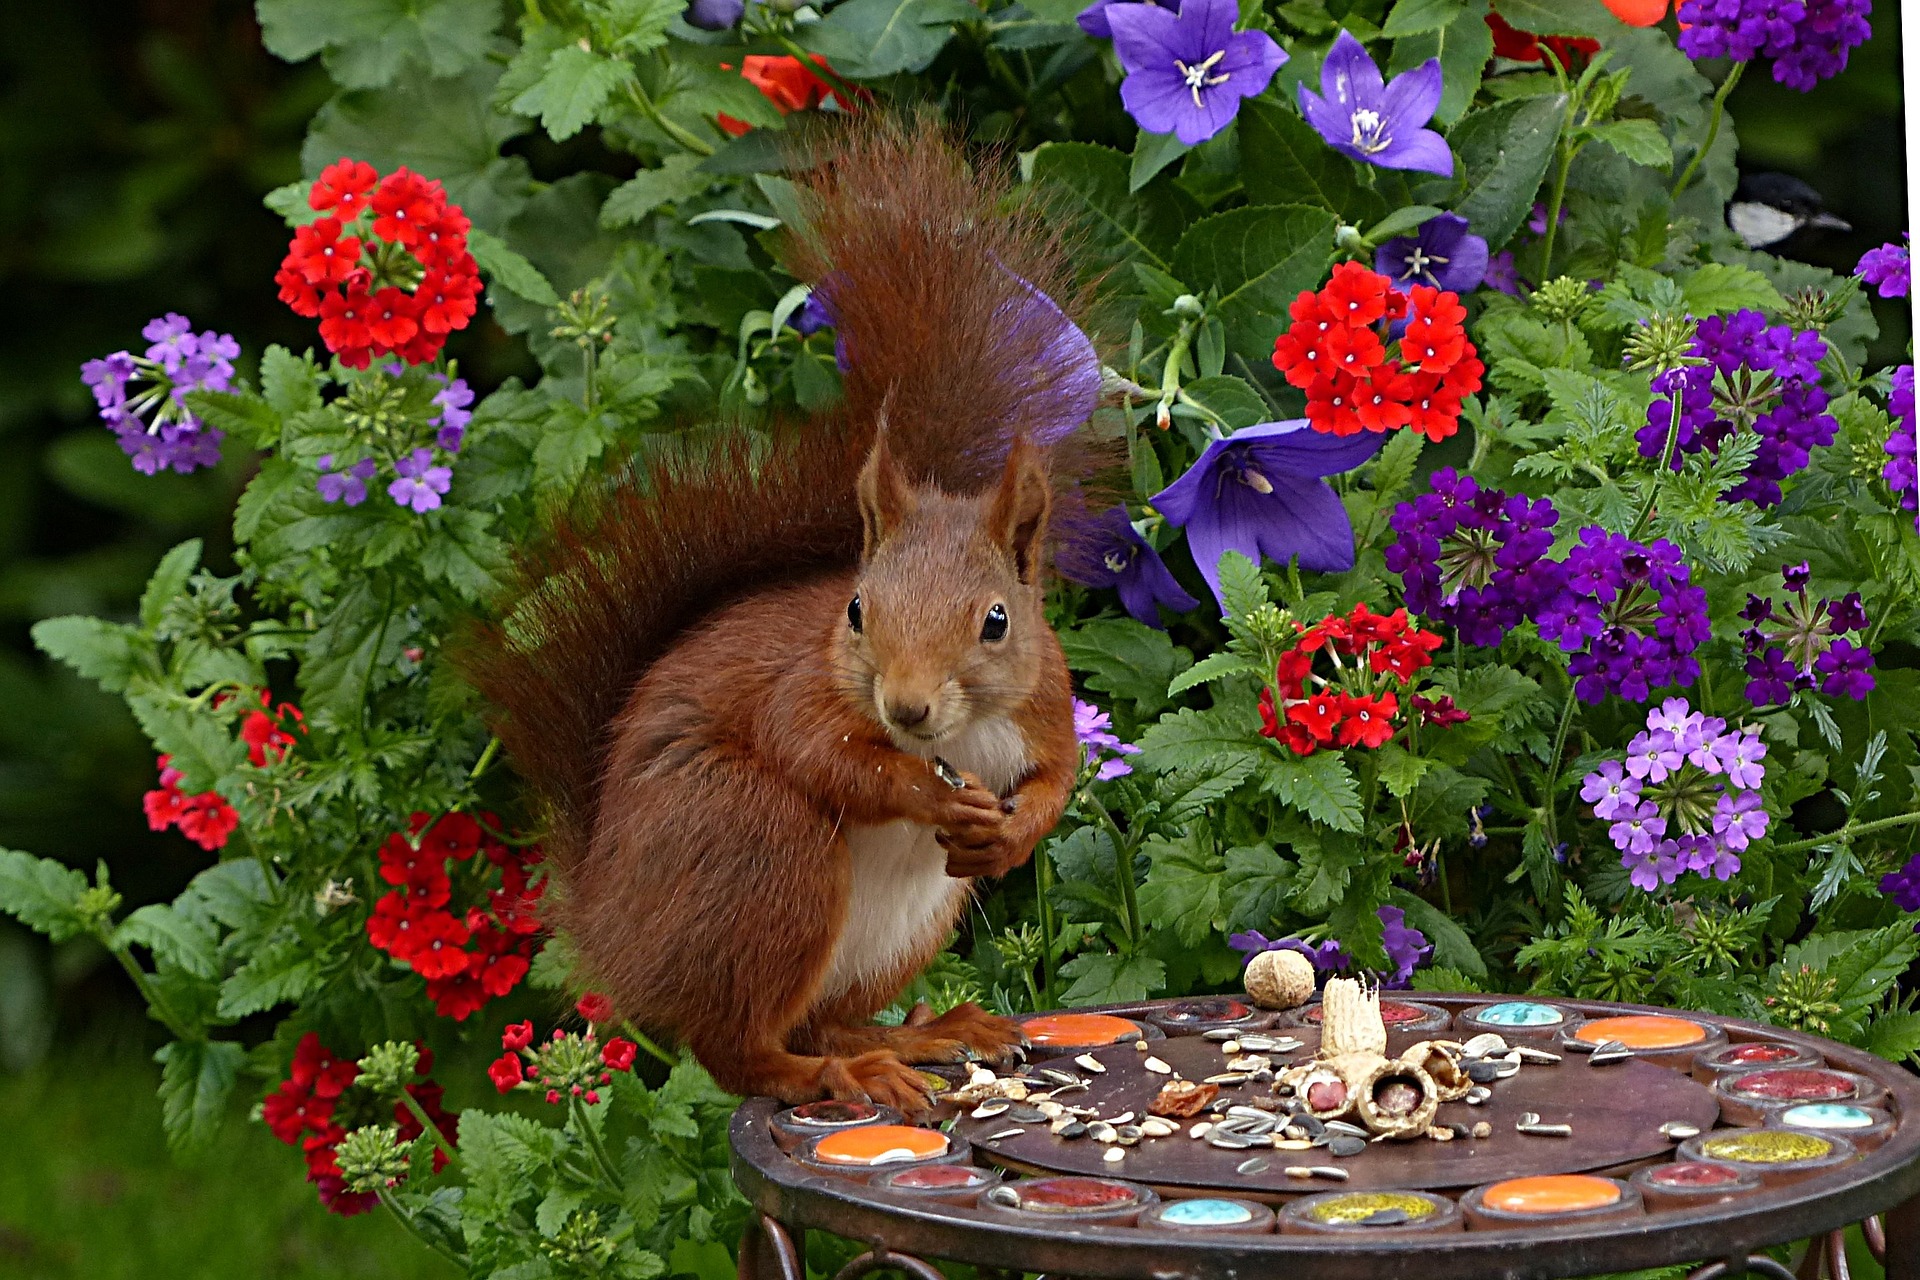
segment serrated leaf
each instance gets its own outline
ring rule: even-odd
[[[1266,673],[1250,658],[1230,650],[1219,650],[1198,661],[1171,681],[1167,691],[1169,696],[1176,695],[1201,684],[1217,681],[1237,675],[1252,675],[1265,677]]]
[[[1189,227],[1174,250],[1171,272],[1198,292],[1212,289],[1219,295],[1208,309],[1226,324],[1229,348],[1251,362],[1270,361],[1275,340],[1287,325],[1287,309],[1299,293],[1316,287],[1332,258],[1335,217],[1325,210],[1301,205],[1248,206],[1204,218]]]
[[[271,882],[260,862],[252,858],[236,858],[207,868],[197,875],[175,903],[176,909],[191,919],[217,923],[235,931],[247,928],[258,922],[265,908],[273,899],[277,885]]]
[[[325,0],[257,0],[256,11],[266,49],[281,58],[294,63],[324,52],[329,73],[344,89],[374,88],[389,84],[411,64],[438,76],[455,75],[484,61],[501,15],[497,0]]]
[[[1167,634],[1130,619],[1106,618],[1091,620],[1059,635],[1070,668],[1085,674],[1088,688],[1136,703],[1136,716],[1142,720],[1157,714],[1167,703],[1169,683],[1192,663],[1191,651],[1174,645]]]
[[[1221,900],[1225,904],[1223,928],[1230,932],[1266,928],[1278,917],[1281,909],[1294,890],[1296,867],[1268,844],[1230,848],[1225,855],[1225,869],[1221,887]]]
[[[1293,881],[1294,905],[1301,912],[1312,917],[1320,917],[1345,896],[1354,870],[1365,863],[1364,853],[1348,841],[1316,841],[1296,843],[1293,848],[1299,863]]]
[[[829,10],[824,19],[797,27],[795,37],[806,49],[823,54],[841,74],[866,79],[924,71],[952,36],[951,23],[980,19],[981,11],[958,0],[846,0]]]
[[[187,583],[200,561],[203,546],[199,539],[191,539],[172,548],[155,568],[142,595],[140,603],[140,618],[143,626],[150,629],[159,627],[165,607],[185,592]]]
[[[1262,786],[1284,803],[1335,830],[1353,832],[1361,829],[1362,819],[1357,785],[1351,771],[1337,752],[1321,751],[1309,756],[1297,756],[1270,749],[1258,775]]]
[[[321,399],[319,387],[322,373],[309,354],[295,356],[287,349],[276,344],[268,347],[261,357],[260,376],[262,396],[267,406],[283,418],[321,408]]]
[[[1144,262],[1164,269],[1185,221],[1177,197],[1166,184],[1156,184],[1137,194],[1129,194],[1130,158],[1117,150],[1092,144],[1068,142],[1043,144],[1034,154],[1032,178],[1089,240],[1088,251],[1103,263]]]
[[[221,724],[180,697],[136,682],[125,695],[129,708],[158,751],[171,757],[170,766],[182,773],[181,789],[189,794],[212,790],[220,779],[246,759],[243,747]]]
[[[1451,23],[1466,6],[1466,0],[1398,0],[1380,31],[1383,37],[1393,38],[1437,30]]]
[[[1256,563],[1239,551],[1229,551],[1222,554],[1217,567],[1225,616],[1234,619],[1246,619],[1270,602],[1264,577]]]
[[[1632,162],[1665,171],[1671,168],[1673,160],[1672,148],[1659,126],[1651,120],[1634,118],[1608,122],[1590,128],[1594,137]]]
[[[1071,984],[1062,995],[1062,1002],[1070,1006],[1137,1002],[1148,998],[1166,983],[1165,965],[1159,960],[1139,955],[1124,958],[1116,954],[1087,953],[1074,957],[1060,967],[1060,976],[1071,979]]]
[[[231,1041],[177,1040],[161,1048],[154,1057],[164,1067],[159,1090],[163,1120],[169,1147],[181,1157],[192,1157],[205,1151],[215,1138],[226,1115],[239,1068],[245,1062],[246,1050],[239,1044]]]
[[[560,300],[558,294],[542,273],[526,258],[509,247],[500,238],[475,227],[469,234],[469,249],[479,267],[499,287],[503,287],[532,303],[545,307],[557,306]]]
[[[151,951],[156,963],[171,964],[196,977],[211,978],[217,974],[216,938],[212,929],[178,912],[170,904],[150,904],[133,911],[114,932],[112,947],[117,950],[129,945],[143,945]]]
[[[0,849],[0,910],[58,943],[87,931],[87,924],[76,909],[80,896],[88,890],[88,882],[83,874],[61,863],[12,850]]]
[[[1679,282],[1689,313],[1698,316],[1727,313],[1744,309],[1777,312],[1785,306],[1784,300],[1776,287],[1761,273],[1748,267],[1715,262],[1703,264]]]
[[[1138,901],[1143,914],[1156,928],[1171,927],[1184,947],[1199,947],[1212,934],[1215,918],[1220,914],[1223,865],[1219,857],[1184,840],[1172,841],[1157,838],[1148,840],[1141,851],[1150,859],[1150,869],[1138,892]]]
[[[666,157],[658,168],[643,170],[611,192],[601,207],[599,217],[601,226],[612,228],[637,223],[662,205],[679,201],[702,193],[714,182],[713,176],[700,169],[700,157],[689,154],[674,154]]]
[[[632,72],[625,64],[575,44],[565,44],[550,54],[539,80],[512,100],[511,109],[520,114],[538,117],[549,135],[558,142],[572,136],[593,120],[615,87]]]
[[[221,1018],[235,1019],[301,999],[317,987],[320,975],[319,966],[307,946],[296,938],[284,938],[256,951],[245,964],[221,984],[216,1011]]]
[[[1378,752],[1380,781],[1394,797],[1404,799],[1412,794],[1422,779],[1438,762],[1430,757],[1416,755],[1395,743],[1389,743]]]
[[[1181,709],[1164,716],[1141,736],[1142,754],[1135,759],[1141,766],[1161,773],[1175,770],[1218,771],[1229,767],[1242,758],[1260,759],[1265,741],[1258,737],[1258,715],[1250,708],[1230,704],[1205,710]]]
[[[1465,190],[1454,208],[1495,251],[1506,243],[1528,217],[1556,147],[1566,107],[1566,96],[1557,94],[1512,100],[1467,114],[1448,135],[1465,177]]]
[[[1394,501],[1410,482],[1420,459],[1426,438],[1414,431],[1401,431],[1395,433],[1375,460],[1371,472],[1371,482],[1379,503],[1384,504]]]
[[[1217,768],[1171,774],[1163,791],[1170,796],[1159,817],[1161,826],[1167,829],[1176,829],[1202,815],[1208,806],[1228,796],[1250,777],[1258,762],[1255,756],[1249,754],[1224,761]]]
[[[1875,1019],[1869,1027],[1865,1047],[1875,1054],[1892,1062],[1904,1063],[1920,1052],[1920,1012],[1908,1010],[1890,1013]]]
[[[42,620],[34,625],[31,632],[35,645],[51,657],[68,665],[81,675],[96,682],[107,692],[116,693],[125,689],[137,665],[139,635],[133,629],[93,617],[68,616]]]

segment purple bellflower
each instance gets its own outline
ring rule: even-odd
[[[1422,224],[1413,235],[1392,239],[1377,247],[1375,269],[1389,278],[1396,291],[1409,292],[1414,285],[1425,285],[1464,296],[1480,285],[1488,274],[1489,256],[1487,241],[1470,233],[1468,220],[1454,213],[1442,213]]]
[[[1097,0],[1077,15],[1076,21],[1083,31],[1090,36],[1103,39],[1111,39],[1113,35],[1108,10],[1116,5],[1136,3],[1140,0]],[[1158,0],[1148,0],[1170,10],[1178,11],[1178,0],[1168,3]]]
[[[1177,16],[1154,4],[1109,5],[1105,15],[1112,31],[1115,51],[1128,75],[1121,88],[1122,103],[1142,129],[1155,134],[1173,133],[1182,144],[1193,146],[1215,136],[1236,116],[1241,100],[1261,94],[1288,57],[1271,36],[1261,31],[1235,32],[1233,26],[1239,12],[1234,0],[1185,0]]]
[[[745,11],[745,0],[694,0],[685,7],[683,17],[689,25],[708,31],[726,31],[738,24]]]
[[[1161,605],[1175,612],[1186,612],[1200,603],[1177,583],[1157,552],[1134,527],[1123,504],[1095,516],[1073,515],[1062,521],[1062,537],[1055,565],[1062,576],[1083,586],[1116,589],[1128,614],[1151,628],[1164,629],[1157,610]]]
[[[1430,59],[1386,83],[1376,63],[1352,34],[1343,30],[1323,62],[1320,95],[1301,85],[1297,88],[1301,114],[1333,149],[1355,160],[1384,168],[1424,171],[1447,177],[1454,173],[1453,154],[1442,136],[1426,127],[1439,103],[1444,85],[1439,59]]]
[[[1197,566],[1218,599],[1220,595],[1218,562],[1226,551],[1239,551],[1257,563],[1263,555],[1280,564],[1297,557],[1301,568],[1317,572],[1343,572],[1354,564],[1353,533],[1344,506],[1323,477],[1348,471],[1372,458],[1385,443],[1385,434],[1366,433],[1342,437],[1316,432],[1305,419],[1251,425],[1210,443],[1191,469],[1151,501],[1170,523],[1185,529]]]

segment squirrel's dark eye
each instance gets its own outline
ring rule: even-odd
[[[1004,639],[1008,631],[1009,619],[1004,605],[996,603],[988,610],[981,632],[981,640],[987,643]]]
[[[856,634],[862,631],[862,616],[861,601],[857,594],[852,597],[847,608],[847,619],[851,630]]]

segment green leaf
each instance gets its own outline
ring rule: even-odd
[[[1438,30],[1450,24],[1466,6],[1467,0],[1399,0],[1383,25],[1381,33],[1384,37],[1393,38]]]
[[[1166,167],[1186,154],[1191,149],[1171,133],[1160,134],[1150,133],[1143,129],[1137,135],[1130,166],[1129,193],[1136,193],[1143,188]]]
[[[176,546],[167,553],[156,567],[141,597],[140,614],[142,625],[150,629],[158,627],[166,607],[185,592],[188,580],[198,566],[203,546],[199,539],[191,539]]]
[[[1184,947],[1199,947],[1211,936],[1222,901],[1222,859],[1188,840],[1172,841],[1156,838],[1147,841],[1142,850],[1150,860],[1150,870],[1137,895],[1143,917],[1153,922],[1154,928],[1171,927]]]
[[[1702,265],[1679,281],[1690,313],[1695,315],[1722,314],[1744,309],[1777,312],[1786,305],[1779,291],[1762,273],[1749,267],[1713,262]]]
[[[1229,551],[1222,554],[1217,566],[1223,608],[1226,616],[1236,620],[1248,618],[1270,602],[1265,579],[1258,565],[1239,551]]]
[[[689,154],[675,154],[665,157],[659,168],[642,171],[610,193],[599,212],[601,226],[611,228],[637,223],[663,204],[676,202],[703,193],[714,180],[713,176],[700,169],[700,157]]]
[[[159,1091],[168,1146],[184,1159],[204,1152],[218,1133],[228,1110],[227,1104],[247,1051],[240,1044],[229,1041],[177,1040],[159,1049],[154,1058],[164,1066]]]
[[[196,977],[211,978],[217,973],[216,939],[212,929],[183,915],[169,904],[149,904],[134,911],[115,931],[111,945],[116,950],[135,944],[148,947],[157,963],[171,964]]]
[[[1282,907],[1294,891],[1296,867],[1265,842],[1256,845],[1232,848],[1226,851],[1224,876],[1221,888],[1221,899],[1230,904],[1222,927],[1230,932],[1266,928],[1278,917]]]
[[[1875,1019],[1869,1029],[1865,1047],[1875,1054],[1892,1062],[1904,1063],[1920,1052],[1920,1012],[1908,1010],[1891,1013]]]
[[[1167,691],[1169,696],[1176,695],[1199,685],[1239,675],[1248,675],[1264,677],[1267,673],[1253,659],[1239,653],[1227,650],[1219,650],[1201,659],[1172,680]]]
[[[1434,206],[1422,205],[1414,205],[1397,209],[1364,232],[1365,238],[1371,243],[1377,244],[1384,240],[1413,231],[1444,211]]]
[[[1263,752],[1264,740],[1258,737],[1258,714],[1250,707],[1231,703],[1206,710],[1180,709],[1164,717],[1148,728],[1141,738],[1142,754],[1136,758],[1139,764],[1158,773],[1178,770],[1219,771],[1234,766],[1237,761],[1251,757],[1258,762]]]
[[[1422,453],[1425,442],[1425,438],[1413,431],[1400,431],[1395,434],[1375,460],[1370,477],[1378,502],[1385,504],[1398,496],[1411,480]]]
[[[181,789],[190,794],[212,790],[222,777],[245,761],[244,747],[218,721],[180,696],[136,681],[125,695],[128,706],[157,750],[172,757],[169,765],[182,773]]]
[[[84,874],[61,863],[12,850],[0,849],[0,909],[57,943],[88,931],[89,925],[77,909],[81,896],[90,888]]]
[[[1621,24],[1608,13],[1597,0],[1500,0],[1499,14],[1508,24],[1519,30],[1539,35],[1560,35],[1594,37],[1612,36],[1621,30]]]
[[[286,1003],[299,1000],[317,988],[320,977],[319,966],[309,947],[295,937],[278,940],[255,952],[245,964],[221,984],[217,1007],[218,1016],[237,1019]]]
[[[1165,965],[1159,960],[1139,955],[1124,958],[1116,954],[1086,953],[1073,958],[1060,967],[1060,975],[1073,980],[1061,997],[1068,1006],[1138,1002],[1148,998],[1166,983]]]
[[[1270,360],[1274,342],[1287,324],[1287,308],[1300,292],[1315,288],[1331,263],[1335,217],[1325,210],[1299,205],[1245,207],[1202,219],[1191,226],[1176,245],[1171,272],[1197,291],[1216,290],[1218,296],[1209,309],[1227,325],[1229,348],[1253,363]]]
[[[1361,830],[1363,821],[1357,785],[1351,771],[1338,752],[1320,751],[1308,756],[1297,756],[1276,749],[1269,751],[1260,772],[1261,785],[1284,803],[1335,830],[1353,832]]]
[[[1160,827],[1169,830],[1176,830],[1205,814],[1207,807],[1228,796],[1251,776],[1258,762],[1256,755],[1248,754],[1227,759],[1210,768],[1178,771],[1166,777],[1161,790],[1168,798],[1159,816]]]
[[[1486,964],[1469,936],[1453,918],[1418,896],[1398,887],[1388,890],[1388,902],[1403,909],[1408,924],[1423,933],[1433,948],[1430,959],[1433,964],[1454,970],[1476,979],[1485,978],[1488,973]]]
[[[1168,635],[1131,619],[1103,618],[1089,621],[1061,634],[1060,639],[1070,667],[1085,674],[1088,688],[1135,702],[1137,718],[1145,719],[1156,714],[1167,704],[1169,683],[1193,662],[1190,650],[1174,646]]]
[[[558,142],[572,136],[593,120],[616,86],[632,73],[626,64],[569,42],[550,54],[539,80],[516,97],[510,108],[523,115],[538,116],[549,135]]]
[[[1412,794],[1422,779],[1439,762],[1430,757],[1415,755],[1397,744],[1390,742],[1378,752],[1379,779],[1392,796],[1403,799]]]
[[[1486,21],[1488,0],[1467,0],[1445,26],[1396,39],[1388,69],[1395,76],[1437,57],[1443,74],[1443,93],[1434,117],[1441,125],[1449,125],[1458,120],[1473,102],[1481,83],[1483,72],[1493,52],[1492,33]]]
[[[1650,120],[1634,118],[1613,121],[1591,127],[1592,136],[1632,162],[1664,171],[1671,169],[1673,161],[1672,147],[1658,125]]]
[[[1185,221],[1178,199],[1169,184],[1155,184],[1137,194],[1129,193],[1130,159],[1119,151],[1089,143],[1047,143],[1035,151],[1031,178],[1088,240],[1088,257],[1108,265],[1138,260],[1164,269]]]
[[[259,861],[252,858],[236,858],[207,868],[196,876],[176,902],[176,910],[190,919],[203,922],[216,922],[236,931],[257,924],[274,897],[277,885],[271,881]]]
[[[275,344],[268,347],[262,356],[260,370],[262,396],[269,407],[283,418],[321,408],[320,384],[323,373],[308,353],[296,357],[285,348]]]
[[[1313,917],[1321,916],[1346,895],[1353,871],[1365,863],[1364,851],[1356,847],[1354,842],[1337,840],[1297,842],[1293,848],[1299,860],[1294,880],[1294,905],[1300,912]]]
[[[503,287],[530,302],[543,307],[554,307],[560,303],[559,296],[543,274],[523,256],[507,246],[504,241],[488,232],[475,228],[469,234],[468,245],[477,265],[491,278],[496,287]]]
[[[797,27],[794,38],[807,49],[824,54],[841,74],[866,79],[924,71],[952,36],[951,23],[980,19],[980,10],[959,0],[844,0],[819,21]]]
[[[1196,379],[1180,388],[1185,395],[1200,403],[1223,420],[1228,431],[1272,420],[1274,416],[1265,400],[1252,385],[1236,375],[1215,375]],[[1188,416],[1191,411],[1177,403],[1174,409],[1175,416]]]
[[[375,88],[388,85],[408,66],[424,67],[435,77],[455,75],[484,62],[501,15],[497,0],[272,0],[257,0],[256,11],[264,45],[276,56],[294,63],[325,52],[328,72],[344,89]]]
[[[1555,150],[1566,106],[1565,95],[1556,94],[1512,100],[1466,115],[1449,135],[1465,176],[1465,192],[1454,208],[1495,251],[1506,243],[1528,216]]]
[[[1241,176],[1249,201],[1258,205],[1311,204],[1347,218],[1355,218],[1368,200],[1355,180],[1353,163],[1327,146],[1311,126],[1285,105],[1264,96],[1243,102],[1237,125],[1240,140]]]
[[[96,682],[107,692],[117,693],[125,689],[137,663],[139,633],[131,628],[92,617],[68,616],[43,620],[33,625],[31,633],[35,645],[51,657],[68,665],[81,675]]]

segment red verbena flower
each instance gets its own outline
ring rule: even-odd
[[[1333,741],[1344,710],[1344,701],[1341,696],[1332,694],[1316,694],[1288,708],[1288,720],[1307,730],[1317,742],[1324,744]]]
[[[212,791],[191,795],[184,794],[177,785],[183,774],[170,767],[170,755],[160,755],[158,761],[160,787],[143,795],[143,808],[151,830],[160,831],[174,825],[190,840],[209,853],[223,848],[240,822],[238,814],[222,796]]]
[[[1429,699],[1414,693],[1408,700],[1425,722],[1443,728],[1471,721],[1470,713],[1456,706],[1450,696],[1443,695],[1436,699]]]
[[[635,1042],[623,1037],[614,1037],[603,1046],[601,1056],[604,1063],[613,1070],[622,1071],[630,1069],[636,1056],[637,1046]]]
[[[605,995],[593,992],[588,992],[582,996],[576,1005],[576,1010],[583,1019],[590,1023],[604,1022],[612,1018],[614,1011],[612,1001]]]
[[[505,1050],[514,1051],[530,1047],[534,1038],[534,1025],[529,1019],[516,1024],[509,1025],[502,1033],[502,1045]]]
[[[1340,726],[1339,741],[1342,746],[1362,746],[1372,749],[1381,747],[1394,736],[1393,718],[1398,712],[1398,699],[1391,691],[1369,697],[1348,697],[1342,707],[1345,717]]]
[[[337,1097],[358,1078],[359,1068],[355,1061],[338,1057],[322,1043],[316,1033],[308,1032],[298,1042],[290,1071],[291,1081],[304,1088],[309,1088],[319,1097]]]
[[[421,843],[422,849],[441,859],[464,860],[471,857],[479,848],[483,832],[479,823],[470,814],[455,812],[441,817],[429,828]]]
[[[344,283],[358,267],[361,241],[355,236],[342,236],[342,225],[337,218],[323,217],[312,223],[296,229],[285,263],[311,285],[324,286]]]
[[[412,927],[412,954],[406,958],[415,971],[425,978],[442,978],[464,973],[468,968],[470,956],[463,948],[471,932],[465,924],[448,912],[435,910],[419,913]]]
[[[316,210],[332,210],[340,220],[349,221],[356,217],[365,206],[367,195],[378,181],[378,174],[372,165],[344,157],[324,169],[309,192],[308,204]]]
[[[783,115],[798,111],[815,109],[830,101],[840,110],[852,112],[858,109],[815,71],[795,57],[783,55],[749,55],[742,60],[741,74]],[[724,113],[718,113],[717,122],[726,133],[740,137],[753,126]],[[823,55],[815,53],[809,56],[813,65],[832,71],[831,66]],[[856,96],[865,102],[872,98],[865,90],[858,90]]]
[[[487,1075],[500,1093],[508,1093],[525,1079],[524,1065],[516,1053],[507,1052],[488,1066]]]

